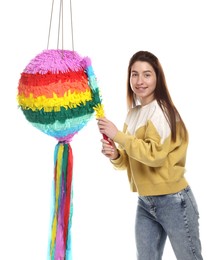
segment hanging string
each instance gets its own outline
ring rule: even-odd
[[[59,49],[59,44],[60,28],[60,24],[62,27],[61,29],[62,33],[62,51],[63,49],[64,34],[63,30],[63,0],[60,0],[60,3],[59,16],[58,32],[57,45],[57,49]]]
[[[62,37],[62,44],[61,42],[62,48],[63,51],[64,47],[64,15],[63,0],[60,0],[59,15],[58,29],[57,42],[57,49],[59,49],[60,41],[60,34],[62,33],[61,39]],[[69,5],[70,11],[70,19],[71,33],[71,37],[72,49],[74,52],[74,47],[73,30],[73,16],[72,5],[72,1],[70,0],[70,7]],[[51,11],[49,27],[48,38],[47,45],[47,49],[49,49],[50,36],[51,36],[52,23],[54,8],[54,0],[52,0],[52,4]]]
[[[49,44],[51,29],[52,24],[53,10],[54,4],[54,0],[52,2],[51,13],[49,27],[48,37],[47,46],[47,50],[49,48]]]
[[[72,1],[70,0],[70,11],[71,25],[71,31],[72,45],[72,49],[74,52],[74,48],[73,33],[73,25],[72,10]]]

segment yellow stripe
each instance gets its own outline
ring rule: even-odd
[[[58,111],[60,111],[60,108],[63,107],[67,109],[70,108],[74,108],[78,106],[83,103],[85,105],[87,101],[91,101],[92,99],[92,95],[90,90],[87,90],[87,91],[79,93],[76,92],[72,93],[69,91],[65,93],[63,97],[58,97],[54,92],[53,94],[53,98],[48,98],[44,96],[40,96],[36,98],[35,99],[31,93],[28,98],[23,95],[18,95],[17,100],[18,98],[18,103],[22,108],[27,109],[32,109],[33,111],[38,110],[44,109],[45,112]]]

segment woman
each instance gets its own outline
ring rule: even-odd
[[[119,170],[127,170],[131,190],[138,193],[138,202],[136,216],[135,232],[136,236],[137,260],[161,260],[163,253],[165,242],[168,236],[177,259],[180,260],[199,260],[203,259],[201,253],[201,245],[199,235],[199,226],[198,221],[199,215],[196,202],[190,187],[184,176],[186,157],[188,142],[188,134],[184,123],[178,111],[172,101],[167,86],[164,73],[161,65],[157,57],[151,53],[146,51],[139,51],[131,57],[128,68],[127,85],[127,102],[129,110],[125,121],[123,131],[119,131],[115,125],[105,117],[98,121],[98,125],[100,132],[108,137],[108,140],[102,139],[102,153],[111,160],[114,167]]]

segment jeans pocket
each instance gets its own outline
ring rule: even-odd
[[[194,210],[198,217],[199,217],[198,205],[197,204],[196,200],[192,191],[190,187],[188,186],[189,187],[185,188],[185,192]]]

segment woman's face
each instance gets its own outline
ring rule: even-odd
[[[147,62],[140,61],[136,61],[132,66],[131,68],[130,83],[133,93],[134,92],[141,104],[143,106],[151,102],[155,98],[154,95],[154,91],[156,87],[156,75],[154,70],[152,66]]]

